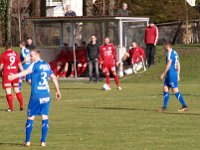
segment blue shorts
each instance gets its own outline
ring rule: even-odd
[[[31,74],[29,74],[25,76],[25,79],[26,81],[31,80]],[[25,70],[29,68],[30,64],[24,64],[22,65],[24,70]]]
[[[173,89],[176,88],[178,88],[178,79],[176,78],[172,79],[166,78],[165,77],[164,86],[166,86]]]
[[[50,103],[51,101],[51,97],[50,96],[46,97],[31,96],[28,106],[28,112],[27,112],[29,117],[41,115],[48,115],[49,111]]]

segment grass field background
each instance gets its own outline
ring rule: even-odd
[[[196,150],[200,149],[200,144],[199,140],[200,134],[200,105],[199,101],[200,97],[200,76],[200,61],[199,63],[200,50],[197,46],[189,47],[177,46],[176,48],[179,52],[181,64],[181,75],[180,90],[183,94],[190,110],[185,113],[178,113],[177,111],[181,106],[176,99],[174,95],[171,94],[167,113],[158,113],[157,110],[161,107],[163,102],[162,97],[162,82],[158,80],[159,76],[163,69],[164,65],[164,55],[160,46],[158,47],[156,61],[156,66],[141,74],[134,75],[121,79],[122,92],[117,90],[114,83],[112,83],[112,90],[106,92],[101,89],[104,82],[90,84],[85,81],[60,81],[60,86],[62,94],[62,101],[56,101],[52,83],[50,82],[53,99],[51,105],[49,120],[49,132],[47,140],[47,148],[40,148],[41,123],[40,118],[37,118],[34,125],[31,142],[32,146],[29,148],[23,148],[22,144],[24,141],[25,134],[26,110],[22,112],[19,111],[19,106],[15,98],[15,112],[9,113],[4,111],[7,107],[6,99],[2,90],[0,100],[0,150],[30,149],[67,150],[162,150]],[[24,83],[22,92],[24,96],[25,105],[27,106],[30,94],[30,86]]]

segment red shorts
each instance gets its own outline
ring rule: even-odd
[[[103,68],[102,69],[103,73],[110,72],[111,71],[112,72],[116,72],[116,68],[114,64],[103,64]]]
[[[15,79],[16,80],[11,81],[8,79],[8,75],[3,75],[2,80],[2,88],[4,89],[14,87],[19,87],[19,78]]]

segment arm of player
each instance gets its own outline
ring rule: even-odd
[[[55,75],[53,74],[52,73],[51,77],[53,81],[56,91],[56,99],[59,100],[61,99],[61,95],[59,87],[58,81]]]
[[[180,81],[180,69],[181,71],[180,66],[180,62],[178,60],[177,67],[178,77],[178,81]]]
[[[22,71],[24,70],[22,64],[20,63],[19,62],[18,66],[21,72]]]
[[[164,70],[160,77],[160,80],[163,80],[164,77],[168,71],[171,65],[172,61],[173,60],[168,60],[167,65],[166,65]]]
[[[13,80],[20,77],[25,76],[28,74],[32,73],[32,69],[28,68],[28,69],[16,74],[11,74],[13,73],[9,74],[8,79],[12,81]]]
[[[3,68],[4,65],[2,64],[0,64],[0,72],[2,72]]]

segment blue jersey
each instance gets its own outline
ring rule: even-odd
[[[172,49],[172,50],[167,53],[166,59],[166,63],[170,60],[172,61],[171,65],[168,71],[164,82],[164,86],[167,86],[173,88],[171,89],[179,87],[178,86],[178,75],[177,68],[179,60],[179,58],[177,52]]]
[[[178,72],[177,73],[177,68],[179,60],[179,59],[178,55],[176,51],[172,49],[172,50],[167,53],[166,60],[166,64],[170,59],[172,61],[171,65],[167,73],[167,78],[177,78]]]
[[[31,96],[44,97],[50,96],[50,91],[49,87],[48,82],[50,75],[54,74],[53,73],[51,69],[49,64],[46,62],[42,60],[40,60],[36,62],[31,64],[31,66],[30,66],[32,70],[31,81]]]
[[[25,57],[29,57],[30,59],[30,50],[26,48],[23,48],[20,54],[20,58],[21,62],[23,62]],[[24,64],[30,65],[31,63],[31,61],[29,61]]]

